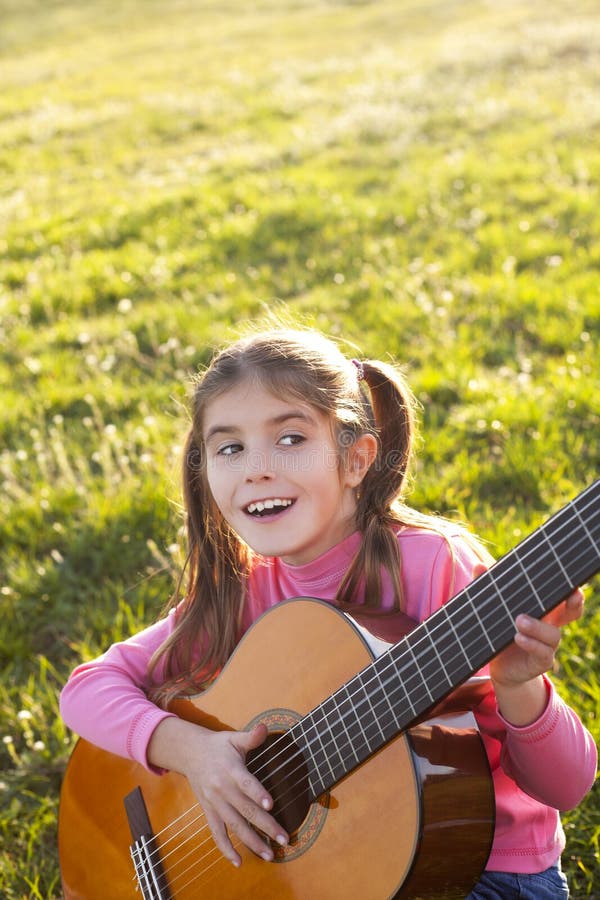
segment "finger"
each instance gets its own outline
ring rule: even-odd
[[[560,638],[560,630],[547,623],[541,623],[534,620],[532,624],[522,623],[521,629],[515,634],[515,643],[527,656],[527,668],[531,677],[547,671],[553,667],[555,654]]]
[[[241,864],[241,858],[233,846],[227,830],[223,821],[215,815],[205,811],[206,819],[217,847],[225,858],[229,860],[237,869]]]
[[[581,617],[584,607],[584,593],[579,589],[573,593],[546,616],[544,617],[544,621],[549,621],[560,626],[565,625]]]
[[[265,810],[270,810],[273,805],[273,799],[261,782],[244,767],[238,780],[241,789],[245,795]],[[249,732],[241,732],[234,735],[232,739],[233,744],[244,757],[251,750],[255,749],[263,744],[268,733],[266,728],[263,724],[259,724]]]
[[[548,645],[535,640],[525,635],[518,633],[515,638],[515,642],[522,651],[527,654],[527,667],[528,679],[542,674],[552,669],[554,665],[555,653],[554,649]]]
[[[522,639],[519,644],[522,646],[525,639],[534,643],[539,643],[548,646],[554,652],[559,644],[561,635],[560,628],[551,622],[546,620],[538,620],[525,615],[521,615],[517,617],[515,624],[517,629],[517,633],[515,640],[520,636]]]
[[[585,601],[583,591],[579,589],[569,596],[565,602],[565,612],[568,617],[568,621],[572,621],[578,618],[583,614],[584,604]]]
[[[257,748],[263,744],[268,734],[267,726],[262,723],[259,723],[248,732],[239,732],[235,734],[234,741],[237,747],[245,753]]]
[[[251,851],[266,861],[272,861],[274,857],[274,853],[269,844],[249,823],[236,809],[230,808],[225,821],[230,843],[235,839],[240,841]]]
[[[288,840],[288,836],[284,830],[271,815],[258,805],[252,801],[244,794],[239,794],[233,805],[245,820],[254,828],[260,831],[269,838],[281,845],[287,844]]]

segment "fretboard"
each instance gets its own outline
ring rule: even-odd
[[[492,659],[512,641],[515,633],[514,618],[522,612],[539,619],[600,570],[600,483],[599,479],[398,643],[385,652],[292,727],[293,738],[301,748],[307,762],[312,793],[315,798],[409,726]]]

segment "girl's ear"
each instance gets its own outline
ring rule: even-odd
[[[363,433],[348,450],[348,453],[345,476],[346,484],[351,487],[357,487],[362,481],[377,456],[378,448],[378,442],[376,437],[370,433]]]

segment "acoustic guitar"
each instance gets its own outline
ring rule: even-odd
[[[139,765],[79,740],[68,764],[61,794],[59,818],[59,851],[65,900],[184,900],[188,898],[255,898],[259,900],[382,900],[388,898],[443,900],[465,897],[485,866],[493,835],[493,793],[486,759],[472,713],[488,689],[487,680],[471,677],[514,639],[514,617],[523,612],[539,619],[600,569],[600,483],[599,479],[424,622],[411,629],[401,620],[397,630],[407,632],[374,658],[361,629],[346,616],[320,600],[287,600],[263,615],[246,634],[218,678],[203,694],[174,701],[171,707],[179,716],[212,729],[244,729],[264,721],[270,730],[266,743],[251,754],[246,764],[275,797],[274,815],[292,836],[288,847],[274,847],[275,861],[267,864],[241,845],[242,866],[236,870],[219,852],[186,779],[176,774],[154,775]]]

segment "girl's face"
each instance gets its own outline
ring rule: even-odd
[[[355,530],[356,489],[376,454],[376,439],[368,434],[361,436],[349,451],[345,465],[341,464],[338,449],[327,417],[304,402],[277,397],[254,381],[248,380],[235,386],[209,403],[205,411],[203,434],[207,452],[207,478],[212,495],[222,514],[239,536],[256,552],[265,556],[276,556],[293,565],[301,565],[311,561],[332,547]]]

